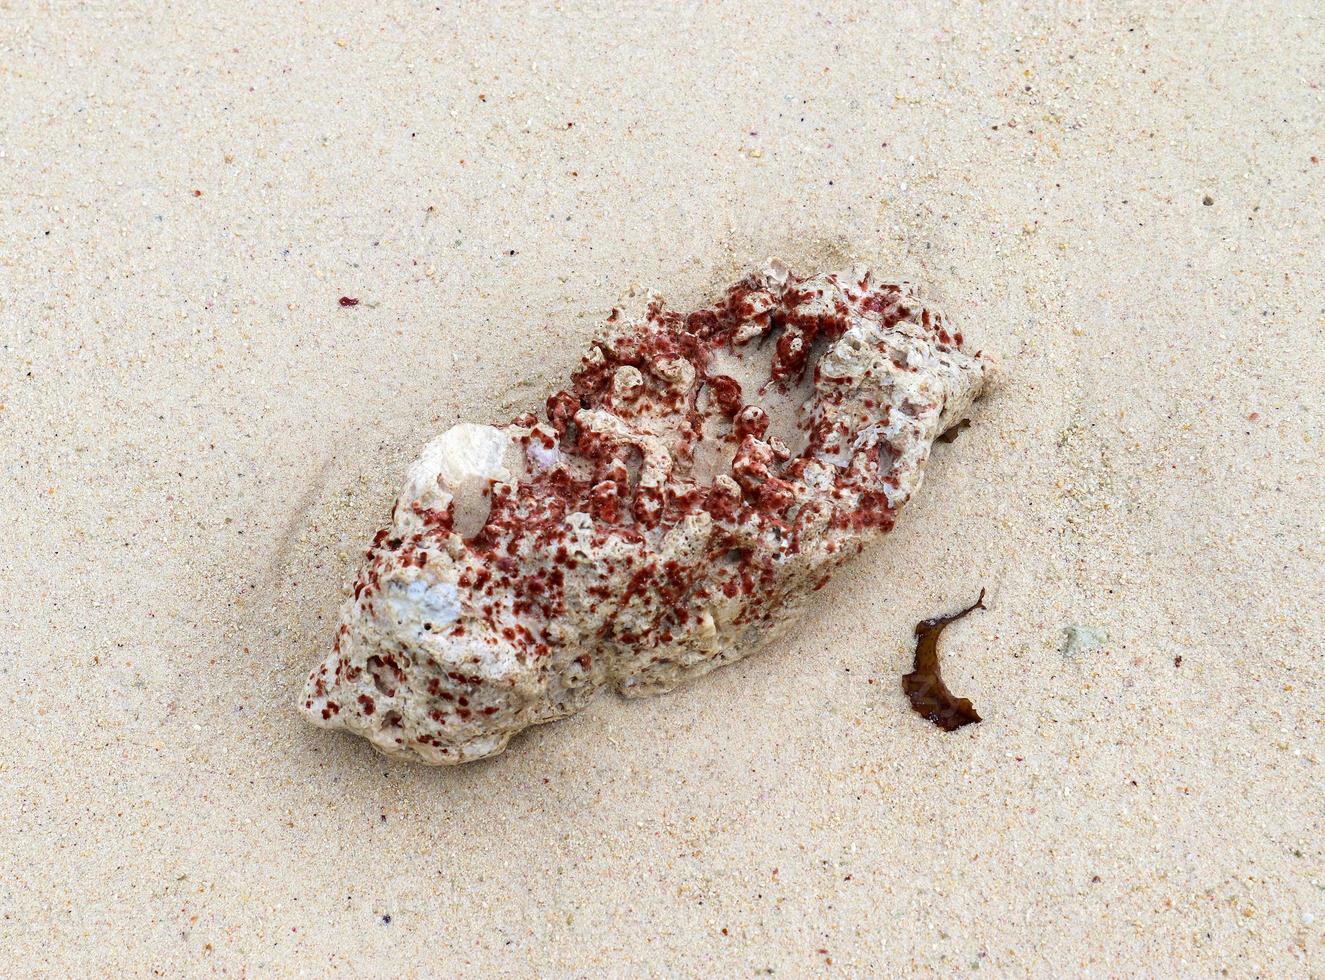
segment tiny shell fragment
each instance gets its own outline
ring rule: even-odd
[[[892,527],[898,511],[919,487],[934,439],[964,417],[997,376],[996,359],[963,351],[961,336],[907,284],[883,284],[865,269],[801,279],[775,261],[730,288],[719,303],[689,314],[672,313],[653,293],[637,317],[616,310],[565,389],[548,398],[544,418],[529,413],[501,426],[459,424],[432,442],[411,467],[387,527],[377,532],[345,606],[330,654],[309,676],[301,706],[313,724],[359,733],[385,754],[433,764],[456,764],[495,755],[523,728],[578,712],[604,686],[631,697],[656,694],[755,652],[799,618],[810,595],[826,584],[835,568]]]

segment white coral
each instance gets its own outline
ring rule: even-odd
[[[344,609],[331,655],[310,674],[302,707],[315,724],[362,734],[384,753],[451,765],[495,754],[521,729],[577,711],[604,685],[631,696],[657,693],[756,651],[799,615],[807,596],[826,582],[833,569],[891,526],[896,512],[919,487],[934,438],[961,418],[993,381],[995,359],[962,351],[961,338],[907,286],[878,283],[865,271],[798,279],[777,263],[733,286],[716,306],[687,316],[666,311],[655,295],[640,318],[614,323],[586,355],[568,390],[550,397],[545,421],[527,415],[503,427],[460,424],[432,442],[411,469],[388,526],[378,533]]]

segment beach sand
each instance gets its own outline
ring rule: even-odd
[[[1325,16],[1319,4],[1066,3],[583,6],[38,4],[0,6],[0,568],[0,973],[18,975],[884,975],[888,974],[1325,976],[1325,676],[1325,287]],[[769,650],[664,698],[630,702],[606,695],[582,715],[526,733],[498,759],[445,771],[386,761],[360,740],[313,730],[294,710],[305,673],[327,647],[347,580],[422,444],[455,421],[505,419],[556,390],[615,301],[645,286],[692,306],[771,254],[805,273],[860,263],[924,283],[975,345],[1004,358],[1009,380],[954,444],[937,448],[925,486],[885,542],[837,577],[799,630]],[[916,620],[965,606],[983,586],[988,607],[944,634],[946,679],[986,720],[948,735],[909,711],[901,691]],[[1061,652],[1071,625],[1105,636],[1094,649]]]

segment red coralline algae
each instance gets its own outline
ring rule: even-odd
[[[497,754],[517,731],[579,711],[605,685],[627,696],[656,694],[754,652],[800,616],[808,596],[827,583],[834,569],[892,526],[900,507],[918,489],[934,438],[949,430],[993,383],[997,362],[990,356],[964,353],[961,335],[907,285],[882,283],[865,270],[800,279],[776,261],[731,287],[718,303],[686,315],[671,311],[652,293],[639,316],[615,312],[565,389],[548,398],[543,418],[528,413],[503,426],[459,424],[429,444],[411,470],[389,522],[372,541],[326,660],[310,674],[301,705],[313,724],[360,733],[386,754],[449,765]]]

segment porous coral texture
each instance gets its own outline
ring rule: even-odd
[[[451,765],[498,754],[521,729],[577,712],[605,685],[629,696],[656,694],[757,651],[795,619],[837,566],[892,527],[898,510],[919,487],[934,439],[959,420],[996,377],[993,357],[963,351],[963,338],[907,284],[883,283],[866,270],[799,278],[775,261],[731,287],[716,305],[687,314],[672,312],[652,293],[639,316],[613,315],[565,389],[548,398],[544,419],[528,413],[503,426],[459,424],[432,442],[413,466],[387,526],[375,536],[342,614],[330,654],[309,676],[301,707],[316,725],[355,732],[389,755]]]

